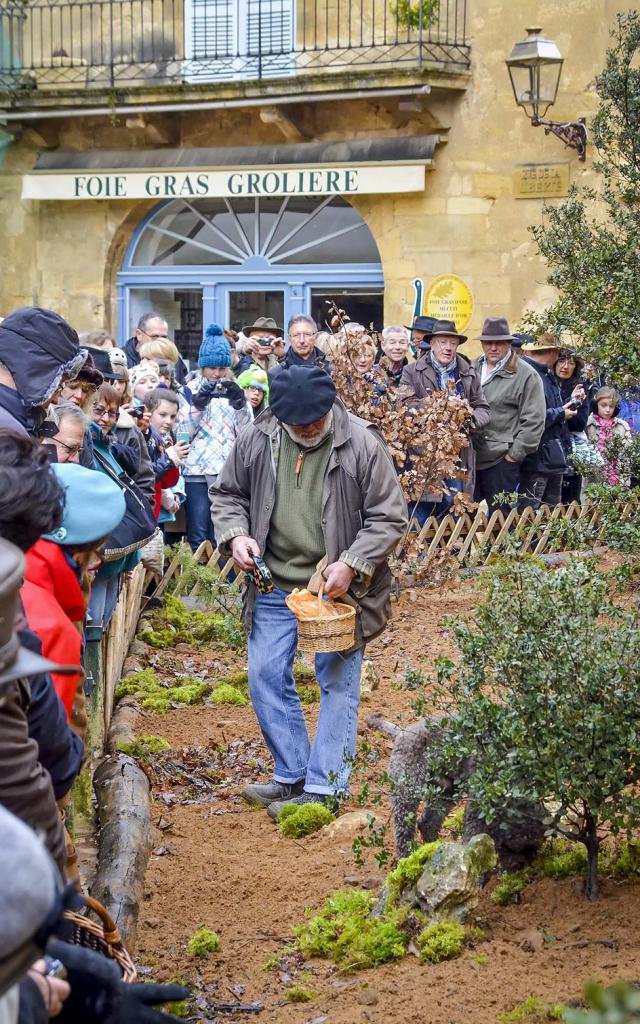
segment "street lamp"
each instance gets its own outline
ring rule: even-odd
[[[516,102],[524,111],[533,126],[543,126],[546,134],[552,133],[562,140],[566,145],[576,149],[581,160],[585,160],[587,137],[587,130],[583,119],[573,122],[561,122],[546,119],[544,115],[555,102],[557,96],[563,60],[556,43],[543,37],[541,28],[527,28],[527,37],[515,44],[506,62]]]

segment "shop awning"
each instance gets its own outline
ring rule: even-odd
[[[189,148],[146,150],[90,150],[79,152],[50,151],[40,154],[33,172],[23,177],[22,198],[34,200],[96,200],[279,196],[314,195],[345,195],[415,192],[422,191],[425,185],[425,168],[431,164],[438,135],[368,139],[325,143],[309,143],[246,147]]]

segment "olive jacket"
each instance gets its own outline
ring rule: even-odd
[[[491,411],[491,422],[473,436],[478,469],[484,470],[498,464],[508,453],[515,462],[522,463],[526,456],[536,453],[544,430],[546,408],[544,390],[540,376],[528,363],[513,353],[505,365],[486,381],[483,390]],[[474,363],[478,379],[481,379],[483,356]]]
[[[406,506],[389,453],[372,425],[348,412],[339,400],[333,406],[332,448],[324,480],[322,524],[328,562],[342,560],[356,571],[349,593],[358,606],[356,642],[361,643],[374,637],[384,629],[390,614],[391,575],[387,559],[408,526]],[[251,536],[264,551],[274,504],[281,426],[271,409],[267,409],[241,432],[216,482],[210,489],[214,527],[221,548],[228,551],[230,541],[237,536]],[[245,593],[244,626],[250,631],[256,591],[251,582]]]
[[[467,359],[459,353],[457,357],[457,369],[466,399],[473,411],[473,418],[471,424],[471,441],[461,454],[461,464],[466,476],[462,484],[464,492],[473,496],[475,484],[476,463],[474,440],[477,433],[485,428],[491,419],[490,407],[483,393],[479,378]],[[403,368],[400,384],[404,394],[408,397],[422,398],[439,390],[435,370],[432,364],[429,350],[415,362],[409,364]]]

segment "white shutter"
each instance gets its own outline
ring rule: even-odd
[[[295,0],[184,0],[185,54],[185,79],[190,82],[223,81],[276,77],[294,73]]]

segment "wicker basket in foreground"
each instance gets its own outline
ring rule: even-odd
[[[355,637],[356,612],[353,607],[338,601],[334,602],[340,613],[339,618],[321,618],[309,620],[298,620],[298,647],[301,652],[312,655],[347,650],[354,645]],[[319,609],[323,598],[323,586],[321,585],[318,595]]]
[[[115,961],[122,972],[123,982],[132,983],[136,981],[137,973],[130,956],[122,941],[118,928],[102,904],[91,897],[82,895],[88,908],[93,911],[100,920],[100,924],[83,915],[69,911],[65,913],[65,919],[71,923],[73,931],[71,942],[82,947],[91,949]]]

